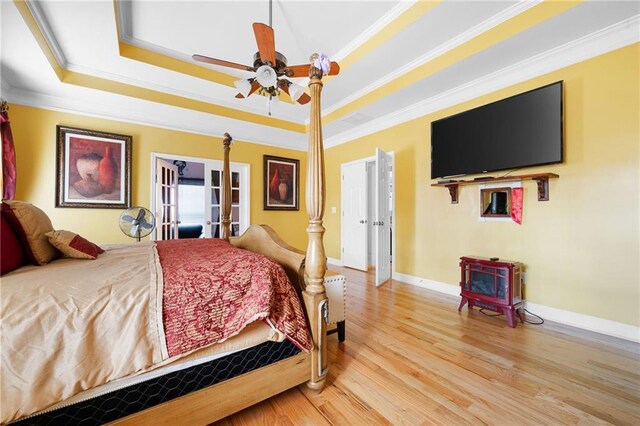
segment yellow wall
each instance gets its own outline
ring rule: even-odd
[[[72,230],[98,243],[119,242],[132,242],[118,228],[117,221],[122,209],[93,209],[55,208],[56,124],[128,135],[133,136],[132,157],[132,205],[150,206],[150,172],[151,152],[156,152],[222,160],[223,156],[221,139],[200,135],[47,110],[10,104],[10,118],[16,149],[18,174],[16,199],[29,201],[43,209],[50,217],[55,228]],[[307,223],[304,204],[304,184],[301,185],[300,200],[300,211],[264,211],[262,195],[263,154],[300,159],[301,184],[306,173],[306,153],[243,142],[234,141],[231,151],[231,161],[250,164],[250,177],[251,200],[250,223],[266,223],[272,226],[285,241],[298,248],[305,249],[307,242],[305,230]],[[233,136],[233,129],[219,129],[223,132],[228,130]]]
[[[527,269],[526,299],[534,303],[639,326],[640,299],[639,158],[640,133],[639,86],[640,43],[630,46],[394,127],[327,150],[327,187],[326,244],[328,257],[340,258],[340,214],[330,214],[332,205],[340,212],[340,168],[342,163],[374,155],[376,147],[395,152],[395,188],[396,272],[456,285],[459,281],[458,257],[465,255],[495,256],[525,262]],[[524,182],[524,212],[522,226],[509,222],[479,223],[479,189],[475,186],[461,187],[459,204],[452,206],[447,189],[430,187],[430,125],[431,121],[547,84],[564,79],[565,160],[563,164],[531,168],[515,173],[554,172],[561,177],[550,181],[550,201],[538,203],[535,182]]]

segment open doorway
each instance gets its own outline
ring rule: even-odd
[[[378,286],[391,279],[395,241],[393,229],[394,186],[393,153],[388,154],[376,148],[376,156],[366,158],[343,164],[341,193],[342,219],[341,235],[342,243],[342,264],[347,267],[366,271],[371,269],[375,270],[375,281]]]
[[[173,164],[177,166],[178,170],[178,234],[179,238],[199,238],[204,237],[204,230],[206,221],[205,216],[205,210],[203,207],[205,203],[205,167],[204,163],[191,161],[173,160]]]
[[[167,154],[152,153],[152,170],[151,183],[152,204],[157,224],[152,239],[192,238],[219,238],[221,234],[221,205],[223,186],[223,161]],[[242,163],[231,163],[231,236],[238,236],[249,227],[249,165]],[[177,177],[173,183],[173,175]]]

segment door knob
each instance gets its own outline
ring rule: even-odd
[[[207,225],[211,225],[211,221],[207,221],[206,223]]]
[[[363,224],[366,222],[363,220],[358,221],[362,224]]]

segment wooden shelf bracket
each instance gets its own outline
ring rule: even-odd
[[[458,185],[454,185],[456,184],[452,185],[447,185],[447,187],[449,191],[451,199],[451,204],[458,204]]]
[[[537,182],[538,194],[538,201],[548,201],[549,199],[549,181],[548,177],[535,177],[537,178],[532,178]]]

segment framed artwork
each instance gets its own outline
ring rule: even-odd
[[[264,210],[299,210],[299,160],[264,155]]]
[[[62,126],[57,126],[56,206],[58,207],[95,208],[127,208],[131,206],[131,158],[132,140],[131,136],[108,133]]]

